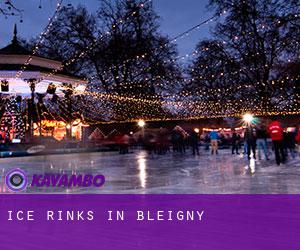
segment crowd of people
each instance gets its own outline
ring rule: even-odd
[[[272,142],[271,147],[274,152],[277,165],[284,164],[289,154],[294,159],[300,152],[300,124],[296,130],[290,130],[287,128],[283,128],[281,124],[278,120],[273,120],[267,127],[264,125],[255,125],[254,123],[248,124],[245,129],[244,138],[244,152],[247,154],[249,161],[252,155],[255,160],[256,158],[256,151],[258,154],[258,158],[261,159],[262,152],[266,160],[269,160],[270,152],[268,142],[268,137]],[[232,148],[232,153],[234,153],[234,145]]]
[[[277,165],[284,164],[289,157],[294,158],[300,155],[300,127],[299,123],[293,127],[283,127],[279,120],[274,119],[270,122],[256,121],[247,123],[243,126],[239,128],[226,129],[226,130],[213,127],[205,129],[201,132],[199,128],[191,129],[184,129],[180,126],[175,126],[171,131],[165,128],[140,130],[136,135],[132,132],[129,134],[119,134],[108,142],[119,146],[120,154],[126,154],[130,152],[130,147],[142,147],[151,154],[155,154],[162,155],[172,151],[179,154],[184,154],[190,151],[194,155],[200,155],[200,147],[202,146],[205,151],[209,151],[213,155],[217,155],[220,149],[230,149],[232,154],[238,154],[242,153],[250,159],[258,157],[259,161],[263,158],[268,161],[274,154]],[[9,143],[9,133],[5,130],[0,130],[0,151],[7,150]]]
[[[300,125],[294,129],[284,128],[278,120],[274,120],[268,124],[260,124],[250,123],[241,128],[225,132],[220,130],[215,127],[209,130],[204,131],[200,133],[199,129],[185,131],[181,126],[176,126],[171,132],[162,128],[154,132],[146,132],[142,138],[141,134],[137,140],[127,135],[126,136],[120,146],[120,153],[128,153],[128,148],[131,145],[138,145],[143,147],[151,154],[165,154],[172,151],[180,154],[184,154],[190,150],[193,155],[200,155],[200,146],[203,146],[204,150],[209,150],[212,155],[218,154],[220,148],[226,149],[230,149],[232,154],[238,154],[242,153],[250,159],[252,158],[262,160],[263,156],[266,161],[270,160],[271,155],[275,155],[275,160],[278,165],[285,163],[288,157],[294,158],[300,155]]]

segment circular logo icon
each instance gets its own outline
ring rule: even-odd
[[[20,169],[12,169],[6,176],[6,184],[8,188],[12,191],[16,192],[23,191],[27,186],[28,180],[25,172]]]

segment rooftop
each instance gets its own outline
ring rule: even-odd
[[[31,59],[24,72],[31,71],[37,71],[45,73],[50,73],[55,71],[57,75],[63,75],[67,77],[71,77],[78,80],[80,79],[86,82],[82,78],[69,73],[64,70],[62,62],[44,57],[39,55],[34,55],[26,48],[22,44],[18,39],[17,34],[17,27],[15,24],[13,34],[13,38],[10,44],[0,50],[0,71],[20,71],[24,66],[24,64],[28,59],[30,55]]]
[[[14,35],[12,40],[10,44],[5,47],[1,49],[0,50],[0,54],[5,55],[30,55],[30,52],[25,48],[21,45],[17,38],[17,27],[15,24],[14,29]]]

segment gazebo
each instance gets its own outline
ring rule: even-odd
[[[72,111],[70,94],[66,94],[71,88],[76,95],[84,93],[87,84],[86,80],[79,78],[64,71],[62,62],[33,54],[26,49],[17,38],[17,28],[15,24],[13,38],[11,43],[0,50],[0,113],[0,130],[10,141],[15,140],[19,141],[31,138],[35,135],[44,136],[50,134],[58,139],[75,137],[79,140],[81,135],[73,127],[73,123],[79,128],[81,124],[80,120],[76,119],[64,120],[53,114],[47,114],[41,115],[40,104],[41,97],[46,99],[64,97],[65,99],[69,96],[68,102],[70,114]],[[33,118],[35,113],[39,118]],[[26,132],[28,136],[24,136]]]

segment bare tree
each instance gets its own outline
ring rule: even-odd
[[[154,11],[151,3],[137,0],[119,0],[115,1],[102,1],[98,11],[92,15],[82,6],[75,7],[71,6],[63,7],[46,38],[40,51],[42,55],[64,61],[65,70],[75,74],[87,76],[91,82],[88,91],[97,92],[103,92],[119,96],[124,96],[128,98],[114,98],[115,105],[114,109],[118,112],[117,116],[121,119],[125,115],[131,119],[138,118],[140,114],[162,113],[159,94],[163,91],[174,91],[176,84],[181,80],[181,71],[176,61],[177,54],[175,45],[171,44],[168,37],[164,36],[158,31],[159,25],[159,18]],[[140,99],[142,101],[131,103],[129,98]]]
[[[190,71],[192,79],[193,85],[203,90],[208,86],[213,94],[208,96],[214,97],[218,88],[223,95],[221,98],[216,98],[215,101],[223,102],[224,94],[229,100],[233,97],[241,101],[241,108],[247,104],[254,106],[256,104],[264,110],[272,110],[281,106],[291,105],[291,102],[287,102],[287,99],[293,100],[293,92],[296,81],[287,80],[287,75],[282,73],[280,69],[281,65],[297,60],[299,56],[299,33],[300,17],[299,13],[300,0],[247,0],[241,1],[233,0],[211,0],[210,5],[217,13],[226,10],[227,14],[216,26],[213,32],[214,41],[204,41],[200,43],[197,48],[200,51],[198,57],[193,63]]]
[[[16,6],[15,1],[11,0],[1,0],[0,3],[0,14],[6,17],[6,18],[10,16],[20,16],[21,18],[23,11]],[[22,19],[21,20],[22,22]]]

